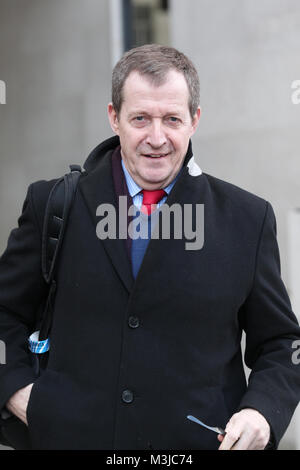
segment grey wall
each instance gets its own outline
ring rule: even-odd
[[[243,0],[188,0],[188,4],[179,0],[172,0],[172,44],[192,56],[198,67],[201,81],[201,101],[203,113],[198,133],[194,139],[198,160],[203,170],[255,193],[270,201],[276,213],[278,222],[278,235],[282,253],[282,271],[288,282],[288,274],[286,218],[288,210],[300,205],[300,170],[299,147],[300,107],[291,103],[291,82],[299,77],[300,11],[298,0],[263,0],[259,1]]]
[[[72,162],[82,164],[88,152],[105,137],[111,134],[106,115],[106,106],[110,93],[111,59],[109,21],[109,0],[0,0],[0,79],[6,82],[7,91],[6,104],[0,107],[0,253],[4,250],[9,231],[15,226],[28,185],[38,179],[50,179],[64,174]]]
[[[204,171],[255,193],[271,202],[277,216],[278,238],[281,253],[282,275],[289,291],[291,284],[299,286],[300,280],[291,279],[291,263],[293,254],[289,250],[288,215],[290,210],[300,206],[300,158],[299,151],[300,105],[293,105],[291,99],[291,83],[300,78],[299,59],[300,29],[300,9],[298,0],[228,0],[224,1],[216,0],[171,0],[171,26],[172,44],[190,56],[198,67],[201,83],[201,103],[203,112],[198,132],[194,138],[194,147],[198,162]],[[282,448],[300,448],[300,413],[298,409],[291,426],[282,442]]]

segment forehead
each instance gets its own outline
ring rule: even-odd
[[[129,113],[135,109],[141,111],[145,108],[145,111],[158,108],[162,110],[167,109],[174,109],[174,111],[183,112],[189,112],[188,102],[189,104],[189,90],[184,76],[179,72],[171,70],[167,74],[162,84],[158,85],[153,84],[149,78],[140,74],[136,71],[132,72],[126,79],[123,90],[123,99],[122,108]]]

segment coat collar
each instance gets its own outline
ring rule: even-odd
[[[99,205],[105,203],[110,204],[118,209],[118,198],[115,189],[112,167],[112,156],[115,150],[120,144],[118,137],[113,137],[99,144],[90,154],[84,164],[85,171],[79,184],[79,188],[86,204],[95,228],[95,237],[97,237],[96,232],[96,226],[100,219],[96,216],[96,212]],[[171,205],[175,203],[182,204],[201,202],[199,199],[199,192],[202,174],[201,170],[194,160],[191,142],[190,142],[181,173],[172,190],[167,199],[166,204]],[[130,260],[126,249],[126,245],[123,239],[107,239],[103,240],[96,239],[99,243],[103,243],[105,249],[118,275],[130,294],[132,290],[135,282],[132,273]],[[159,250],[160,244],[154,243],[150,240],[148,248],[145,256],[145,262],[149,255],[148,251]],[[117,234],[119,230],[119,222],[117,217]],[[141,267],[143,267],[144,260]]]

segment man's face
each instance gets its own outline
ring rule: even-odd
[[[170,71],[167,75],[165,83],[160,86],[153,86],[148,80],[137,72],[132,72],[125,81],[123,92],[123,103],[118,117],[111,103],[108,107],[109,118],[112,129],[120,138],[122,158],[127,169],[137,184],[145,189],[152,190],[166,187],[175,178],[181,167],[188,148],[189,140],[196,130],[200,115],[200,107],[192,121],[188,105],[189,95],[187,84],[183,75],[176,71]]]

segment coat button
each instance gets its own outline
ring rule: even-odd
[[[128,323],[131,328],[135,328],[139,327],[140,321],[139,323],[139,319],[138,317],[130,316],[128,320]]]
[[[132,403],[133,399],[133,395],[132,391],[128,390],[124,390],[122,393],[122,401],[126,403]]]

